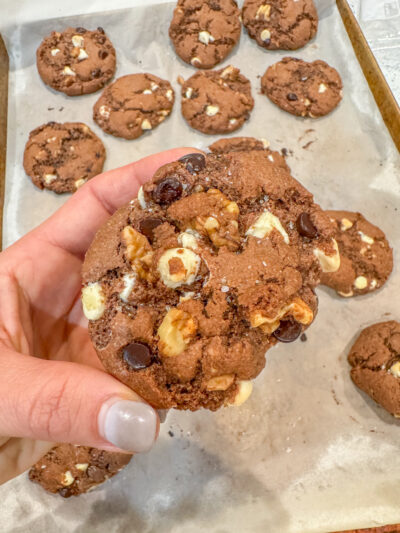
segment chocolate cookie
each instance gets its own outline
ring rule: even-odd
[[[295,58],[285,57],[280,61],[270,66],[261,79],[261,90],[269,99],[282,109],[294,115],[316,118],[330,113],[339,103],[342,97],[342,81],[338,72],[323,61],[319,60],[309,63]]]
[[[235,131],[240,128],[249,117],[250,112],[254,106],[254,101],[251,94],[251,86],[249,80],[240,73],[239,69],[229,66],[223,69],[214,71],[198,71],[185,82],[182,87],[182,114],[191,127],[207,134],[221,134]]]
[[[90,129],[87,125],[78,122],[66,123],[49,122],[37,128],[30,133],[25,149],[23,163],[25,171],[31,178],[34,184],[41,189],[46,188],[57,193],[74,192],[88,180],[102,172],[105,156],[105,150],[102,142]]]
[[[330,218],[314,203],[312,195],[283,169],[271,162],[264,151],[254,151],[215,155],[191,154],[161,168],[139,192],[138,198],[116,212],[98,232],[86,256],[83,268],[82,308],[89,321],[89,333],[98,355],[107,371],[129,386],[156,408],[196,409],[204,407],[214,410],[225,404],[241,404],[251,391],[251,380],[257,376],[265,364],[265,352],[278,341],[293,342],[313,320],[317,309],[317,300],[313,290],[319,281],[321,270],[336,270],[340,263]]]
[[[348,361],[352,367],[350,374],[354,383],[374,400],[390,413],[400,418],[400,323],[395,321],[388,321],[375,324],[363,330],[350,351]]]
[[[268,159],[273,163],[274,163],[288,171],[290,170],[283,156],[279,152],[270,150],[269,147],[269,142],[264,139],[259,139],[252,137],[232,137],[230,138],[220,139],[209,146],[209,150],[213,153],[218,154],[222,154],[232,152],[245,152],[257,150],[265,151],[268,155]]]
[[[113,46],[102,28],[92,31],[80,27],[76,28],[68,28],[61,33],[55,31],[43,40],[37,51],[37,66],[39,74],[44,83],[56,90],[71,96],[93,93],[103,87],[113,77],[116,67],[116,60],[115,51]]]
[[[340,296],[347,297],[363,294],[379,289],[387,280],[393,269],[393,252],[383,232],[368,221],[359,213],[344,211],[326,211],[326,214],[330,217],[336,228],[336,240],[338,244],[341,257],[341,267],[336,273],[326,273],[322,275],[321,283],[334,289]]]
[[[38,483],[48,492],[57,493],[65,498],[82,494],[112,477],[128,464],[132,456],[128,454],[111,452],[88,447],[69,444],[59,444],[53,448],[29,470],[29,480]]]
[[[151,74],[132,74],[119,78],[104,90],[94,106],[93,118],[106,133],[129,140],[138,138],[145,132],[156,128],[172,111],[175,95],[169,82]]]
[[[302,47],[316,35],[318,24],[318,15],[313,0],[268,0],[267,4],[264,0],[245,0],[242,11],[242,15],[243,23],[247,30],[251,38],[255,39],[258,44],[263,47],[271,50],[275,49],[294,50]]]
[[[169,30],[169,34],[178,56],[184,61],[198,68],[211,68],[223,61],[239,40],[241,31],[240,12],[234,0],[178,0]]]

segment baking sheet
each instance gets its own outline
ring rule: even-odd
[[[240,408],[225,408],[216,413],[170,412],[154,449],[148,454],[136,457],[122,473],[98,489],[79,498],[66,500],[47,494],[28,481],[25,474],[0,487],[2,510],[0,517],[1,532],[61,532],[82,533],[101,532],[173,533],[212,532],[313,533],[400,522],[398,495],[400,484],[399,423],[353,387],[348,375],[346,352],[361,328],[376,321],[400,317],[398,302],[400,275],[397,263],[392,277],[380,293],[344,301],[319,288],[320,310],[313,327],[307,332],[307,342],[276,347],[268,353],[266,368],[256,381],[252,398]],[[269,65],[288,54],[261,50],[243,33],[241,44],[222,65],[235,64],[251,79],[256,104],[250,120],[237,134],[268,138],[272,148],[287,148],[293,174],[312,191],[325,208],[360,210],[385,231],[395,250],[400,248],[400,160],[363,77],[336,9],[324,13],[316,40],[292,55],[309,60],[324,59],[338,69],[344,81],[344,100],[338,109],[327,117],[316,120],[295,118],[279,110],[259,93],[259,78]],[[3,29],[10,55],[9,128],[4,240],[7,246],[63,204],[66,198],[35,189],[24,173],[20,159],[29,131],[47,120],[80,120],[89,124],[105,143],[107,151],[106,168],[113,168],[158,150],[181,145],[206,146],[216,139],[191,130],[180,116],[178,96],[173,115],[154,131],[135,141],[124,141],[105,135],[91,120],[91,108],[99,94],[70,99],[44,86],[36,73],[35,51],[44,34],[69,25],[103,26],[116,47],[118,62],[117,76],[146,70],[171,81],[178,93],[177,75],[187,77],[195,71],[176,57],[168,41],[168,27],[173,5],[149,5],[134,9],[41,21]],[[101,4],[91,1],[90,10]],[[45,15],[47,1],[40,4]]]

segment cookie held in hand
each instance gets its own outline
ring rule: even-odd
[[[312,322],[317,310],[317,299],[313,291],[323,271],[335,271],[340,263],[333,227],[327,215],[314,203],[312,195],[283,168],[271,161],[264,150],[216,155],[191,154],[160,168],[130,204],[118,210],[98,232],[86,255],[83,270],[82,300],[84,313],[89,320],[89,333],[97,353],[105,368],[156,408],[198,409],[202,407],[215,410],[224,405],[242,403],[251,392],[251,382],[264,367],[266,351],[278,342],[293,342]]]

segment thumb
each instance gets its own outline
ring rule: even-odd
[[[0,436],[24,437],[55,442],[68,442],[116,451],[145,452],[151,448],[158,434],[159,426],[158,415],[152,407],[145,403],[132,391],[113,377],[100,370],[76,363],[57,361],[49,361],[5,350],[0,353]]]

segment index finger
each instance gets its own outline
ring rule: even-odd
[[[53,215],[37,228],[36,236],[75,255],[82,256],[86,251],[93,239],[96,232],[103,222],[120,207],[127,203],[135,197],[141,185],[152,177],[158,168],[181,157],[186,154],[195,152],[195,149],[187,148],[179,148],[152,155],[120,168],[106,172],[91,180],[78,191]]]

